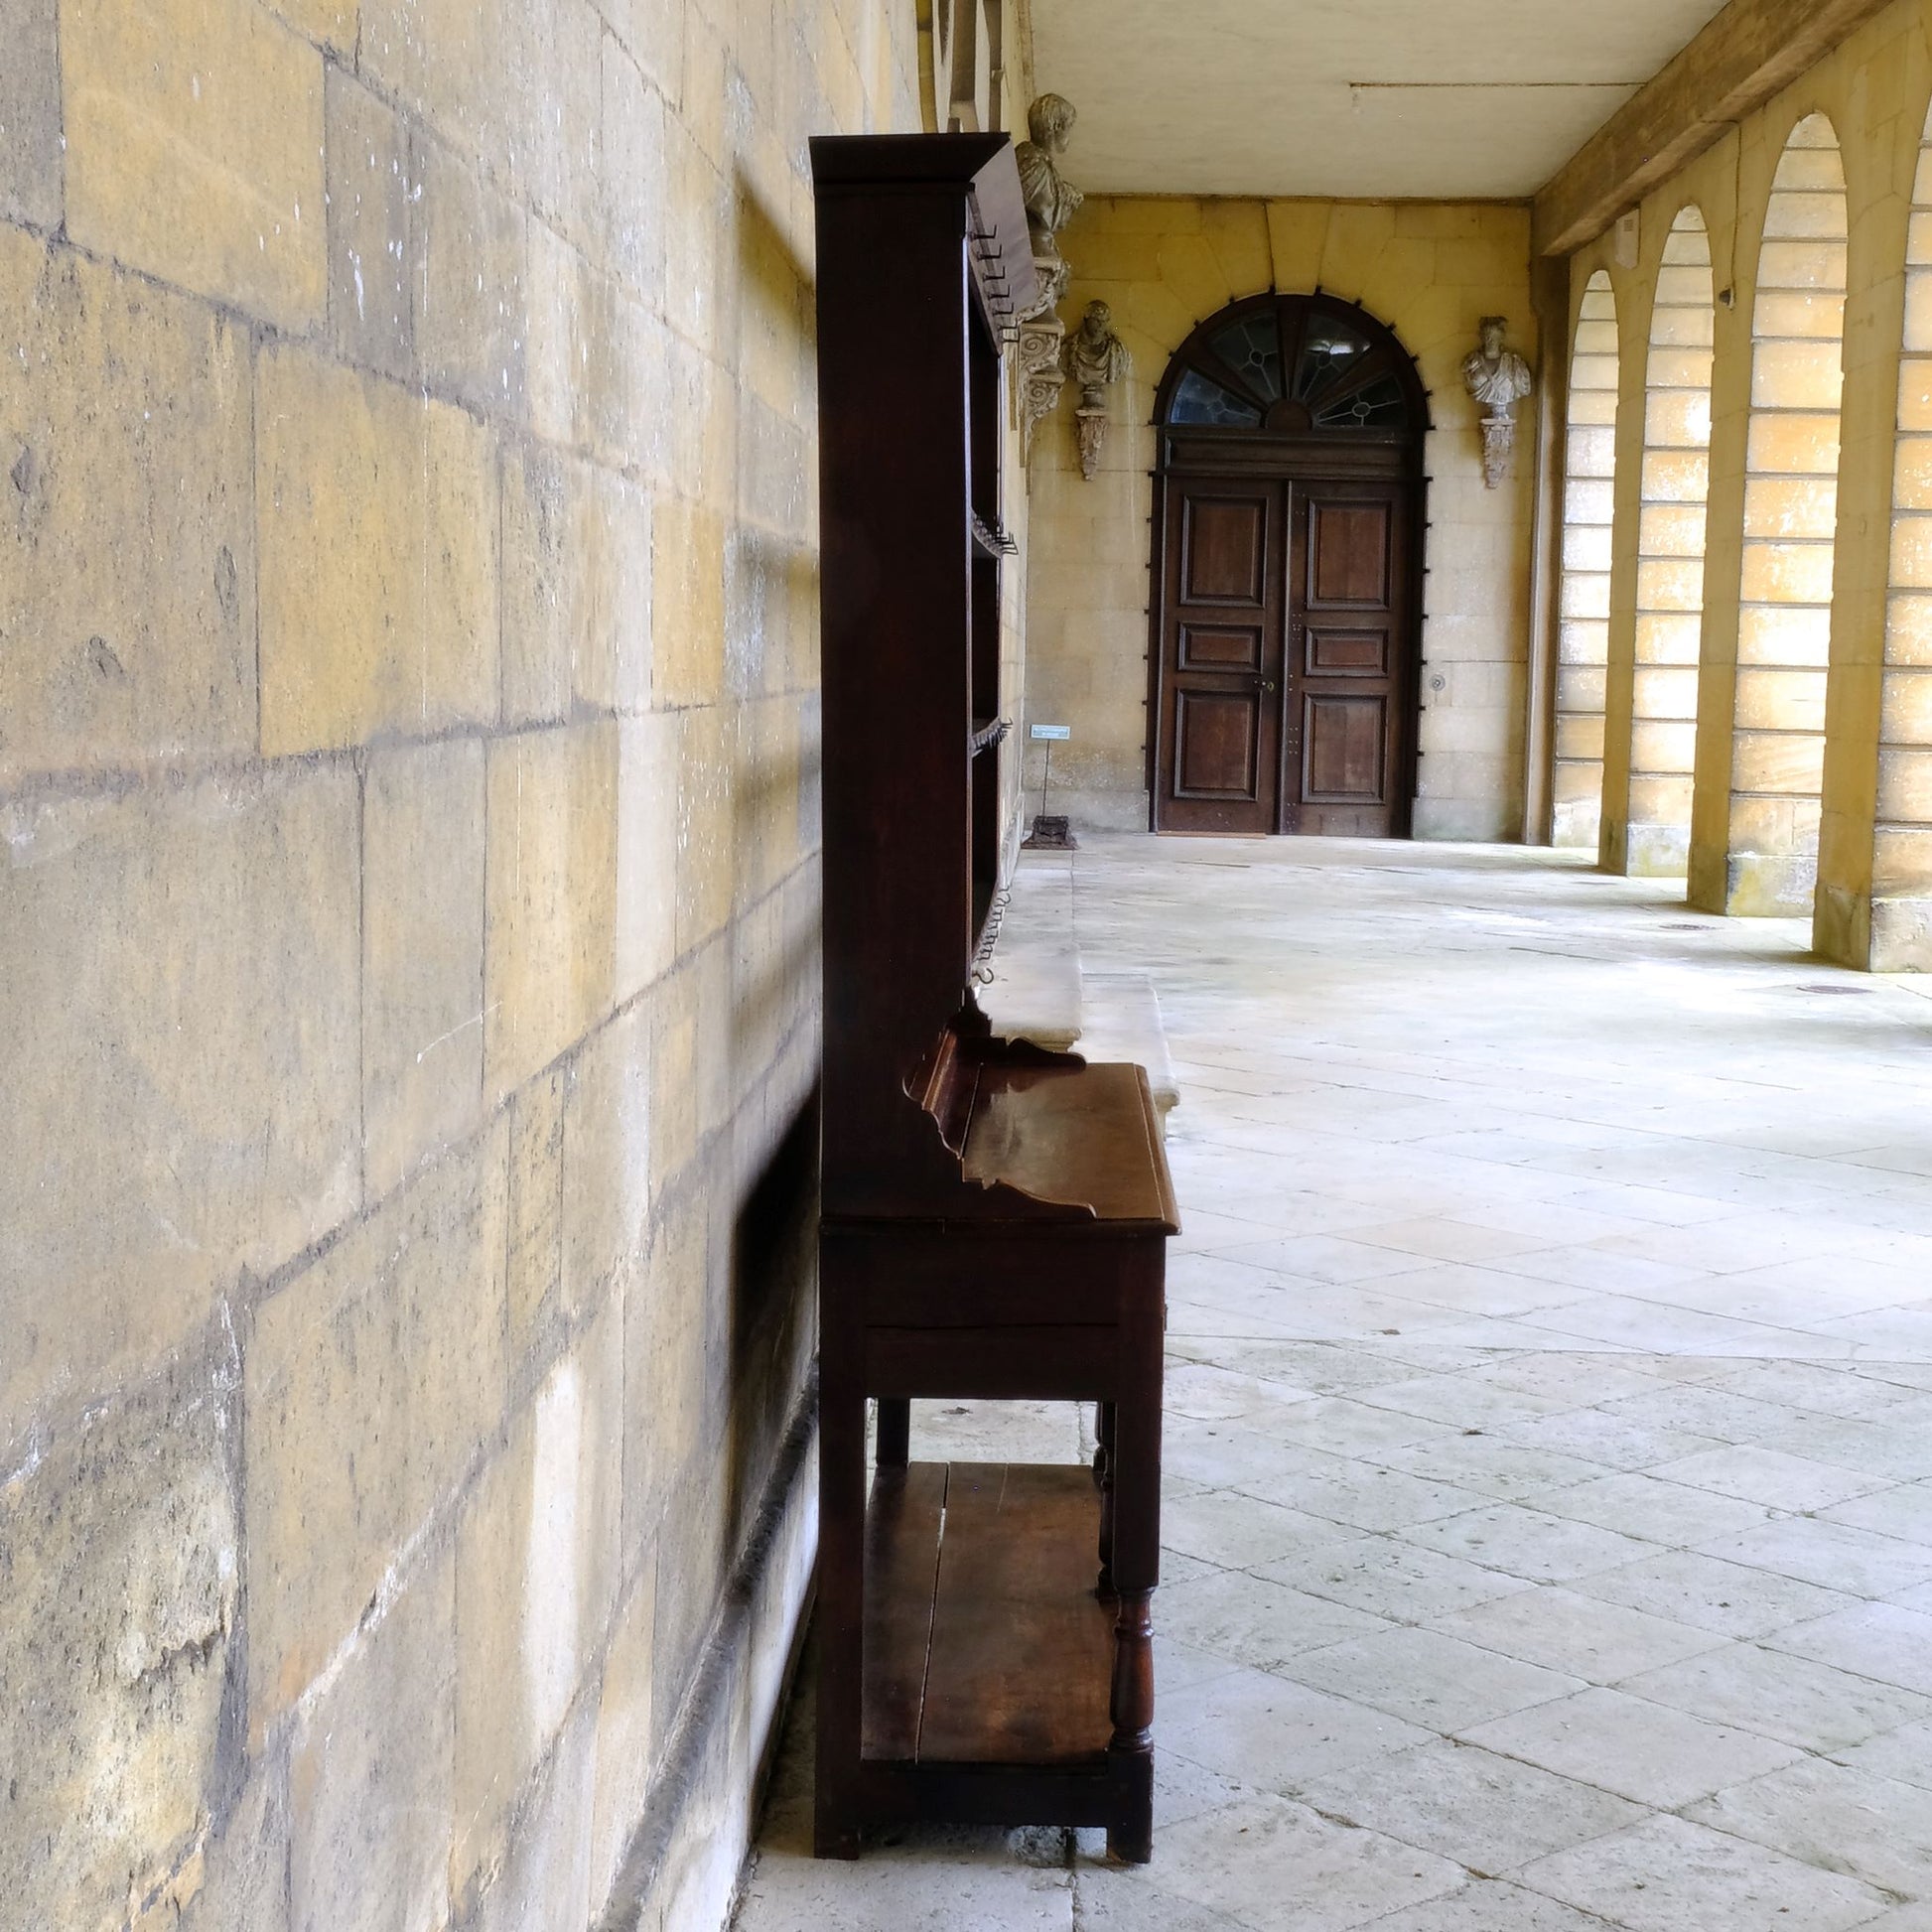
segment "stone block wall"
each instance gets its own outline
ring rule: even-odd
[[[737,1874],[753,1779],[811,1564],[809,1244],[817,1024],[815,481],[808,134],[918,126],[915,8],[857,0],[0,0],[0,1919],[74,1932],[353,1932],[717,1925]]]
[[[1618,345],[1614,301],[1606,276],[1599,272],[1584,295],[1575,331],[1569,368],[1558,628],[1558,655],[1552,787],[1552,845],[1595,849],[1598,839],[1603,760],[1618,403]]]
[[[1075,444],[1072,385],[1035,435],[1031,465],[1027,719],[1071,725],[1073,738],[1053,749],[1050,809],[1091,825],[1143,830],[1148,825],[1147,719],[1154,396],[1173,354],[1196,325],[1235,299],[1270,290],[1327,292],[1357,303],[1390,325],[1420,365],[1431,399],[1424,682],[1417,836],[1484,839],[1520,837],[1533,516],[1533,405],[1522,406],[1516,475],[1498,491],[1484,487],[1479,413],[1458,374],[1486,314],[1508,317],[1511,345],[1534,361],[1539,349],[1530,293],[1529,212],[1525,207],[1090,196],[1061,239],[1076,276],[1059,313],[1073,327],[1090,299],[1105,299],[1134,360],[1130,380],[1118,386],[1102,471],[1084,482]],[[1027,811],[1037,811],[1044,747],[1027,744]]]
[[[1651,877],[1681,877],[1687,869],[1695,774],[1697,701],[1703,611],[1716,303],[1708,232],[1700,209],[1681,210],[1663,246],[1649,336],[1632,646],[1628,654],[1629,685],[1604,698],[1619,727],[1615,749],[1606,746],[1603,765],[1629,766],[1627,797],[1606,795],[1599,767],[1596,801],[1602,808],[1599,855],[1606,869]]]

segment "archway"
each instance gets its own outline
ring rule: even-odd
[[[1555,763],[1553,844],[1596,850],[1599,838],[1604,770],[1604,740],[1615,486],[1619,354],[1615,299],[1607,270],[1592,273],[1582,299],[1573,346],[1567,436]]]
[[[1700,208],[1681,209],[1666,241],[1655,294],[1647,371],[1629,783],[1622,852],[1606,854],[1620,869],[1637,876],[1683,877],[1687,872],[1695,772],[1715,335],[1715,305],[1710,237]]]
[[[1835,573],[1848,239],[1845,176],[1837,136],[1824,114],[1813,114],[1795,126],[1780,162],[1766,213],[1753,316],[1753,358],[1725,908],[1739,915],[1810,912],[1815,892],[1825,739],[1824,724]]]
[[[1338,298],[1269,294],[1238,301],[1198,327],[1173,356],[1158,393],[1159,454],[1153,517],[1150,775],[1155,831],[1407,836],[1413,802],[1421,608],[1426,394],[1413,361],[1386,325]]]

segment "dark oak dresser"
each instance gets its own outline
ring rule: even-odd
[[[1034,293],[1034,273],[1013,149],[1006,135],[837,137],[814,141],[821,462],[825,1017],[820,1312],[822,1424],[816,1835],[820,1856],[856,1857],[865,1833],[912,1821],[1103,1826],[1118,1857],[1151,1857],[1152,1595],[1158,1577],[1165,1245],[1178,1221],[1146,1073],[995,1038],[969,990],[999,883],[1002,847],[1000,577],[1013,546],[1002,524],[1003,341]],[[908,1461],[912,1398],[1093,1402],[1099,1416],[1096,1467]],[[867,1405],[878,1403],[876,1471],[867,1468]]]

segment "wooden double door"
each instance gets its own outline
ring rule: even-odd
[[[1159,641],[1153,818],[1157,832],[1407,836],[1413,776],[1419,620],[1414,556],[1418,486],[1412,482],[1289,477],[1169,475],[1161,482]]]

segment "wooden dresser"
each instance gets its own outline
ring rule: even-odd
[[[1000,637],[1001,573],[1012,551],[999,502],[1006,410],[1000,347],[1035,288],[1025,215],[1008,136],[842,137],[815,141],[821,471],[825,908],[817,1847],[822,1856],[857,1856],[864,1831],[912,1820],[1104,1826],[1119,1857],[1151,1856],[1152,1596],[1158,1573],[1165,1244],[1178,1223],[1146,1073],[993,1038],[969,989],[999,882],[1002,839]],[[1097,1467],[908,1462],[911,1398],[1052,1400],[1100,1405]],[[877,1472],[866,1467],[868,1403],[878,1403]]]

